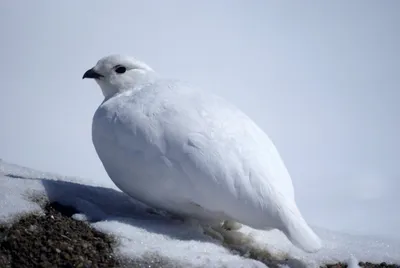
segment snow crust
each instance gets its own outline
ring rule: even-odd
[[[305,253],[293,246],[281,232],[275,230],[266,232],[256,230],[245,226],[236,233],[232,233],[232,243],[226,248],[221,243],[204,234],[203,229],[194,222],[185,222],[160,215],[148,213],[146,206],[128,197],[109,181],[98,181],[94,179],[78,178],[43,172],[7,163],[0,160],[0,223],[5,224],[10,223],[21,215],[27,213],[42,213],[40,202],[47,201],[56,201],[66,205],[74,206],[81,213],[73,215],[74,219],[86,221],[98,230],[115,235],[118,239],[119,244],[116,250],[121,256],[134,259],[146,258],[151,259],[165,259],[174,264],[186,267],[269,267],[263,263],[249,258],[250,253],[263,256],[269,252],[283,260],[276,263],[277,267],[317,267],[323,263],[345,262],[349,263],[350,267],[358,267],[357,261],[383,262],[400,264],[400,241],[338,233],[320,228],[313,228],[323,241],[323,249],[316,253]]]

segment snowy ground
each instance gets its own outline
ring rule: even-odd
[[[316,228],[317,232],[323,240],[324,248],[316,254],[306,254],[290,245],[286,238],[277,231],[263,232],[246,227],[241,228],[242,236],[237,235],[233,237],[236,241],[231,243],[231,247],[239,241],[241,254],[236,254],[209,237],[204,235],[198,226],[193,223],[184,223],[164,217],[147,213],[142,205],[132,200],[115,187],[111,182],[98,182],[86,179],[67,177],[38,171],[10,164],[0,160],[0,223],[8,223],[17,216],[29,212],[41,212],[41,208],[36,201],[43,198],[73,206],[83,213],[74,215],[75,219],[88,221],[94,227],[104,232],[113,234],[119,238],[118,252],[124,256],[131,258],[161,258],[165,257],[176,263],[189,267],[267,267],[263,263],[250,259],[248,255],[264,256],[267,252],[271,252],[275,255],[289,258],[281,267],[304,267],[301,262],[305,263],[307,267],[316,267],[325,263],[345,262],[359,260],[363,261],[395,263],[400,264],[400,241],[394,241],[382,240],[370,237],[353,236]]]

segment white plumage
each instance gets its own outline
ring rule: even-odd
[[[109,176],[120,189],[134,198],[156,208],[163,209],[175,214],[197,218],[211,225],[217,225],[224,221],[238,222],[259,229],[280,229],[293,244],[308,252],[316,252],[321,246],[320,240],[304,220],[295,203],[294,192],[290,176],[277,150],[266,134],[247,116],[231,104],[217,96],[194,88],[179,81],[159,77],[149,66],[133,58],[119,55],[112,55],[103,58],[91,69],[85,73],[84,78],[94,78],[101,88],[105,98],[93,116],[92,134],[93,144]]]

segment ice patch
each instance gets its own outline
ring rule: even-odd
[[[361,268],[358,263],[360,262],[353,256],[351,256],[348,262],[348,268]]]

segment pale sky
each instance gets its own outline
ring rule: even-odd
[[[369,0],[338,1],[227,1],[76,1],[0,1],[1,60],[0,69],[1,84],[0,93],[0,158],[9,162],[42,170],[68,175],[109,180],[94,150],[91,140],[91,122],[94,111],[102,100],[101,91],[93,81],[81,80],[83,73],[102,57],[111,53],[127,54],[143,61],[164,76],[181,79],[223,96],[238,106],[263,128],[275,143],[287,166],[294,182],[297,201],[307,220],[313,225],[356,233],[379,235],[400,236],[397,229],[400,224],[399,199],[400,181],[400,88],[400,0],[375,1]]]

